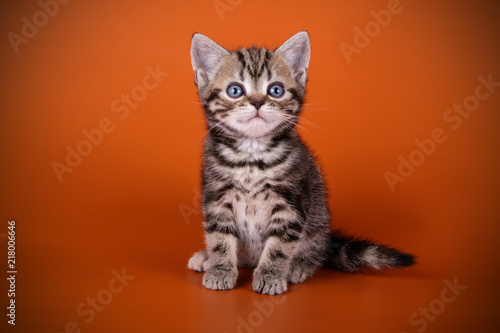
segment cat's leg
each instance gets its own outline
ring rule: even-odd
[[[287,277],[287,281],[290,283],[301,283],[305,281],[315,273],[319,265],[311,262],[308,258],[294,258],[291,263],[289,271]]]
[[[325,260],[328,243],[328,233],[329,235],[328,226],[321,229],[319,227],[312,230],[305,230],[304,235],[296,249],[288,271],[287,280],[290,283],[301,283],[305,281],[315,273],[318,267],[320,267]]]
[[[189,259],[188,264],[188,268],[197,272],[205,272],[208,258],[208,254],[206,250],[202,250],[193,254],[193,256]]]
[[[252,285],[255,292],[271,295],[276,295],[284,293],[287,289],[286,273],[287,273],[290,261],[290,257],[293,251],[293,244],[283,242],[277,237],[270,237],[266,242],[261,258],[257,267],[254,271]]]
[[[208,260],[203,265],[205,272],[203,279],[203,284],[207,289],[218,290],[228,290],[234,288],[237,278],[238,273],[237,266],[237,239],[238,235],[235,221],[231,211],[224,212],[219,210],[217,215],[207,214],[206,219],[206,239]]]
[[[285,205],[277,205],[273,210],[263,251],[257,267],[254,271],[252,284],[254,291],[264,294],[274,295],[281,294],[287,290],[287,274],[289,270],[291,260],[296,247],[299,241],[303,226],[303,222],[297,214],[289,207]]]
[[[218,290],[226,290],[233,289],[236,283],[238,274],[237,265],[236,252],[237,240],[235,236],[216,232],[208,234],[206,236],[209,253],[205,273],[203,277],[203,284],[207,289]]]

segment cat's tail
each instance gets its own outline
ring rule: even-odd
[[[397,268],[410,266],[415,264],[415,255],[405,253],[385,245],[377,244],[374,242],[344,234],[339,231],[335,230],[331,232],[328,250],[328,257],[324,263],[324,267],[345,272],[354,272],[365,271],[369,269]]]

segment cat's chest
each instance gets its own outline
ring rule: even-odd
[[[246,195],[248,193],[255,192],[259,191],[266,182],[273,182],[277,175],[273,172],[259,170],[258,167],[252,166],[245,166],[227,170],[225,175],[229,178],[228,180],[239,190],[240,194]],[[253,198],[246,198],[250,200]]]
[[[232,199],[233,211],[236,222],[243,227],[250,227],[254,226],[258,229],[267,226],[273,208],[276,202],[268,192],[257,193],[246,192],[235,190],[234,195]]]
[[[234,190],[231,196],[234,216],[239,236],[239,253],[238,258],[240,265],[253,267],[257,265],[259,259],[264,247],[264,238],[270,221],[271,213],[277,199],[268,192],[249,192]]]
[[[283,203],[283,199],[278,196],[273,189],[285,182],[289,167],[289,161],[293,156],[284,144],[268,149],[269,145],[262,145],[257,142],[247,142],[239,146],[237,150],[226,147],[218,149],[219,157],[224,162],[217,165],[219,177],[223,179],[224,186],[230,185],[222,201],[230,204],[238,232],[238,262],[244,266],[256,266],[264,247],[264,241],[267,234],[273,208],[278,204]]]
[[[275,146],[270,149],[269,144],[263,144],[258,141],[246,141],[235,147],[218,147],[217,172],[224,181],[225,186],[231,185],[222,202],[231,203],[232,211],[237,226],[242,257],[247,257],[246,262],[252,263],[257,259],[263,248],[264,237],[267,232],[272,210],[280,200],[276,193],[272,190],[275,186],[279,186],[284,180],[288,170],[288,159],[292,155],[285,144]]]
[[[242,168],[232,171],[232,179],[233,189],[227,193],[225,200],[231,202],[233,208],[233,212],[240,236],[240,240],[246,243],[258,243],[262,241],[262,236],[266,231],[271,216],[271,212],[277,201],[276,194],[271,190],[272,186],[276,184],[272,174],[256,168],[248,167],[250,168]]]
[[[225,165],[222,172],[232,184],[246,192],[251,192],[258,191],[267,182],[274,182],[282,177],[287,168],[286,158],[289,152],[284,144],[269,150],[268,146],[262,144],[257,141],[245,141],[236,150],[228,147],[224,147],[219,150],[220,156],[230,165]],[[284,163],[275,163],[278,161]]]

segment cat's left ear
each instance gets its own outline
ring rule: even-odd
[[[199,89],[203,89],[214,77],[217,68],[223,57],[229,54],[229,52],[207,37],[199,33],[195,33],[192,38],[191,47],[191,56],[192,64],[195,76],[195,82]]]
[[[296,34],[275,50],[275,53],[283,56],[290,66],[297,82],[304,88],[307,80],[307,71],[310,58],[310,42],[308,33],[306,31],[302,31]]]

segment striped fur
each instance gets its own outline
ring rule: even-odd
[[[413,256],[399,252],[391,248],[346,236],[330,231],[330,215],[327,205],[325,184],[316,159],[295,130],[303,104],[310,50],[307,32],[300,32],[274,51],[263,48],[244,48],[229,52],[201,34],[193,35],[191,53],[195,80],[204,109],[208,131],[205,140],[202,178],[204,226],[207,250],[195,253],[188,263],[188,268],[205,273],[203,279],[204,287],[216,290],[226,290],[235,287],[239,267],[254,267],[253,287],[256,292],[267,294],[281,294],[287,290],[287,282],[296,283],[305,281],[321,266],[352,272],[368,268],[401,267],[413,264]],[[242,96],[231,97],[228,87],[236,84],[241,88]],[[270,88],[277,84],[283,88],[283,96],[273,95]]]

